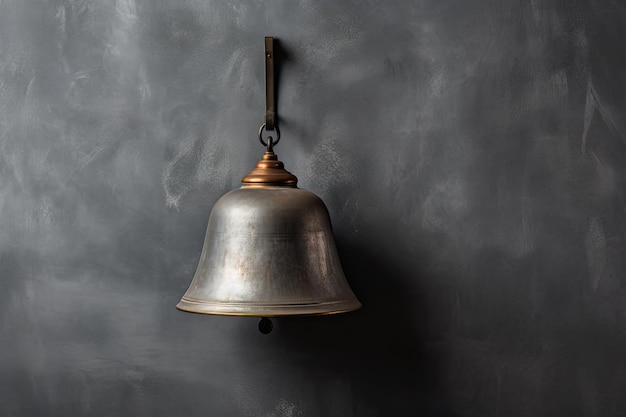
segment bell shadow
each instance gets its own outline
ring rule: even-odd
[[[299,359],[296,366],[305,367],[306,372],[312,375],[328,375],[349,380],[353,406],[359,408],[353,411],[354,415],[379,415],[402,416],[415,415],[448,416],[444,386],[440,380],[442,359],[439,352],[427,343],[430,324],[428,306],[419,287],[419,271],[408,271],[361,246],[351,245],[340,245],[339,250],[344,270],[354,291],[364,306],[358,311],[334,316],[285,318],[278,320],[274,336],[284,343],[291,353],[290,357]]]
[[[285,82],[283,79],[283,73],[292,73],[295,71],[289,69],[293,66],[301,65],[293,49],[285,42],[275,36],[274,41],[274,52],[275,60],[274,73],[275,81],[274,85],[275,95],[275,108],[278,126],[284,132],[290,132],[292,137],[306,137],[308,132],[302,130],[302,122],[295,123],[289,117],[289,112],[281,112],[281,102],[280,98],[281,89]],[[311,146],[316,142],[313,141],[305,141],[304,145]],[[296,81],[291,80],[292,83]]]

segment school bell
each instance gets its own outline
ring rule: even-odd
[[[266,147],[266,151],[254,169],[242,179],[242,186],[222,196],[212,209],[198,266],[190,286],[176,307],[187,312],[222,315],[269,317],[345,313],[362,307],[352,291],[344,275],[337,251],[328,211],[321,199],[311,192],[297,187],[297,178],[285,169],[272,149],[280,139],[280,132],[275,122],[273,66],[273,38],[266,38],[266,121],[259,131],[259,139]],[[277,137],[263,138],[263,130]]]

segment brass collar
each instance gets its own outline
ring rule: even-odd
[[[242,179],[242,184],[245,186],[274,186],[297,187],[297,177],[286,170],[285,171],[283,162],[279,161],[277,155],[272,152],[265,152],[262,158],[257,164],[255,168]]]

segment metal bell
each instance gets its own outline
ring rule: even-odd
[[[181,310],[194,313],[266,317],[300,315],[315,315],[341,313],[358,309],[361,305],[350,288],[343,273],[337,252],[328,212],[321,199],[309,191],[297,188],[297,178],[286,170],[270,147],[254,170],[243,178],[242,187],[225,194],[214,206],[210,216],[203,248],[198,267],[190,286],[176,307]]]

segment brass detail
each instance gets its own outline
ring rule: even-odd
[[[255,168],[242,179],[243,186],[274,186],[297,187],[297,177],[286,170],[285,171],[283,162],[279,161],[277,155],[272,152],[265,152],[262,158],[257,164]]]

